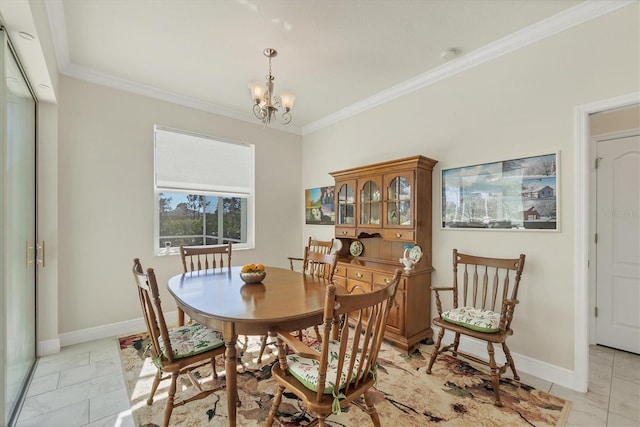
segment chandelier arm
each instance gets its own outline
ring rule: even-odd
[[[292,118],[292,116],[289,111],[285,111],[279,117],[275,114],[274,113],[274,118],[280,123],[285,125],[291,122]]]
[[[266,119],[268,115],[267,111],[260,106],[260,104],[256,103],[253,106],[253,112],[256,118],[260,120],[264,120]]]

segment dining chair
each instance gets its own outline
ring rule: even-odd
[[[231,268],[232,244],[230,241],[227,245],[208,245],[190,246],[180,245],[179,250],[184,273],[209,269],[216,269]],[[179,307],[177,310],[177,321],[179,326],[185,324],[185,318],[184,313]]]
[[[171,380],[164,412],[163,427],[168,426],[174,408],[205,397],[223,388],[224,384],[220,386],[204,389],[192,371],[209,363],[212,365],[212,373],[214,378],[218,377],[215,367],[215,356],[224,355],[225,349],[222,333],[210,329],[196,322],[192,322],[187,325],[168,329],[162,310],[156,277],[153,268],[148,268],[145,273],[138,258],[135,258],[132,269],[145,322],[150,342],[148,350],[151,358],[158,371],[154,378],[150,393],[146,405],[152,405],[154,396],[161,381],[170,378]],[[179,401],[175,400],[178,376],[186,375],[199,393]]]
[[[314,239],[310,236],[306,247],[315,252],[329,254],[332,250],[334,239],[328,240],[326,241]],[[300,265],[304,262],[304,258],[294,257],[288,257],[289,262],[291,270],[295,270],[294,263]]]
[[[402,271],[397,269],[390,283],[381,289],[366,294],[343,294],[337,292],[337,288],[334,284],[327,286],[324,310],[324,338],[322,342],[311,347],[302,342],[285,330],[277,329],[278,355],[278,362],[272,366],[272,376],[279,385],[266,423],[270,427],[275,420],[285,389],[295,394],[309,411],[317,416],[317,425],[324,427],[328,416],[341,413],[341,409],[352,403],[359,407],[369,414],[374,425],[380,427],[380,420],[369,390],[375,385],[378,365],[377,361],[389,313],[394,303],[394,299]],[[336,317],[344,317],[347,322],[340,332],[337,340],[332,340],[330,336],[331,325]],[[357,399],[364,396],[364,404]]]
[[[303,273],[306,274],[324,278],[328,281],[331,281],[337,264],[337,254],[332,254],[317,252],[312,250],[308,247],[305,247],[303,262]],[[268,343],[268,335],[262,337],[261,346],[258,357],[258,363],[260,363],[264,352]],[[314,324],[314,330],[319,343],[322,339],[318,326]],[[297,333],[300,340],[303,338],[303,331],[299,330]]]
[[[518,291],[525,260],[524,254],[512,259],[480,257],[461,253],[453,249],[453,285],[449,287],[431,287],[435,294],[438,316],[433,320],[432,324],[441,328],[432,350],[429,364],[426,371],[429,375],[438,355],[448,351],[455,357],[460,356],[489,367],[491,376],[496,406],[502,406],[499,388],[500,376],[510,367],[516,382],[520,379],[517,373],[514,362],[506,342],[507,337],[513,334],[511,326],[515,308],[518,303]],[[458,350],[461,334],[487,342],[488,361]],[[498,366],[495,361],[493,344],[501,344],[506,360],[504,366]],[[440,294],[445,292],[452,297],[452,309],[443,312]],[[454,333],[454,343],[441,348],[441,342],[446,330]]]

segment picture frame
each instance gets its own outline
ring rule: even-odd
[[[324,187],[305,189],[305,224],[324,225],[331,225],[335,224],[335,207],[334,203],[335,197],[334,186],[328,186]]]
[[[558,163],[559,153],[546,154],[442,170],[442,229],[471,229],[486,230],[559,231],[559,220]]]

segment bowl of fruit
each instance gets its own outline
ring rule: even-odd
[[[241,268],[240,276],[243,281],[248,284],[252,284],[259,283],[266,277],[266,273],[264,265],[260,264],[246,264]]]

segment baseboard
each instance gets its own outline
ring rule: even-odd
[[[567,369],[563,368],[511,351],[511,354],[518,371],[529,374],[558,385],[572,389],[574,384],[574,378],[575,372]],[[463,336],[461,336],[459,349],[472,355],[479,357],[483,359],[487,359],[487,349],[486,342]],[[495,353],[495,358],[498,363],[505,363],[505,359],[500,347]],[[447,344],[453,341],[455,335],[447,330],[443,339],[443,343]],[[433,330],[436,337],[439,330],[437,327]]]
[[[59,338],[49,340],[39,341],[37,347],[37,356],[44,356],[59,353],[61,347]]]
[[[125,335],[146,330],[145,320],[141,317],[127,321],[110,324],[61,334],[59,338],[61,348],[62,347],[87,342],[99,339]],[[165,319],[168,325],[177,323],[177,311],[165,313]]]

